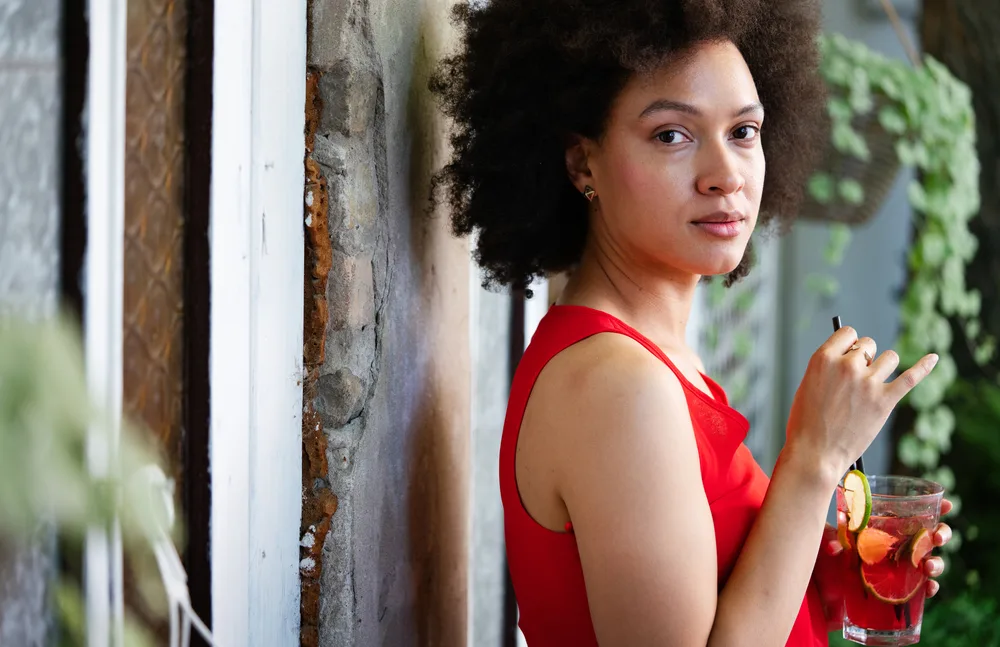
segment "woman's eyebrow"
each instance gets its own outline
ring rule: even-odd
[[[642,119],[654,113],[664,111],[673,111],[685,113],[698,117],[703,116],[703,111],[691,104],[673,100],[661,99],[655,101],[645,108],[638,118]],[[754,102],[744,106],[734,113],[734,117],[739,117],[751,113],[764,111],[762,104],[758,102]]]

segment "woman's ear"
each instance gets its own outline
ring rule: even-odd
[[[594,177],[590,170],[589,163],[592,146],[591,141],[581,135],[572,135],[567,143],[565,154],[565,159],[567,174],[576,189],[583,194],[588,187],[596,189]]]

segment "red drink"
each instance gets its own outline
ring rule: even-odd
[[[866,525],[857,532],[850,532],[841,517],[838,535],[845,548],[843,560],[847,571],[844,583],[844,637],[859,644],[891,646],[912,645],[919,641],[927,581],[923,561],[932,548],[931,534],[938,521],[943,488],[929,481],[904,477],[870,476],[871,513]],[[847,513],[842,485],[838,490],[838,510]]]

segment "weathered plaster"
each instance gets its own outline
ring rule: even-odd
[[[431,173],[445,162],[446,128],[426,88],[430,71],[450,41],[449,0],[314,0],[310,10],[309,72],[319,112],[308,153],[306,202],[315,201],[325,177],[329,239],[329,276],[324,290],[314,263],[306,295],[315,303],[325,300],[325,337],[307,341],[307,348],[325,347],[307,384],[307,417],[322,429],[322,437],[306,435],[304,482],[306,510],[315,510],[317,494],[328,487],[337,503],[325,541],[304,520],[303,563],[303,644],[465,645],[467,628],[467,584],[470,386],[468,246],[450,236],[444,214],[427,214],[427,191]],[[312,231],[323,215],[307,206],[307,226]],[[315,599],[317,573],[319,610],[308,616],[307,599]],[[325,250],[326,240],[311,232],[312,246]]]

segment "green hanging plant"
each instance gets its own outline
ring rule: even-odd
[[[831,147],[837,152],[827,157],[827,165],[812,177],[807,188],[812,202],[840,215],[826,220],[857,223],[857,218],[843,217],[846,208],[868,204],[868,211],[878,210],[881,198],[866,194],[863,178],[888,170],[895,178],[895,164],[915,171],[916,179],[909,186],[908,197],[914,213],[914,236],[908,260],[910,279],[901,303],[901,334],[896,346],[904,368],[929,352],[940,355],[938,367],[906,399],[917,414],[914,426],[899,439],[898,458],[904,464],[946,484],[954,484],[954,473],[939,466],[941,455],[949,451],[956,419],[945,397],[958,375],[951,349],[958,343],[967,343],[978,362],[987,363],[996,351],[996,341],[981,331],[979,292],[966,288],[965,271],[979,244],[967,225],[980,209],[979,173],[971,90],[930,56],[917,66],[877,54],[862,44],[837,34],[820,38],[822,73],[830,91],[828,110],[831,126]],[[885,163],[889,143],[895,162]],[[954,339],[952,322],[956,323],[961,339]],[[878,149],[879,163],[872,151]]]

